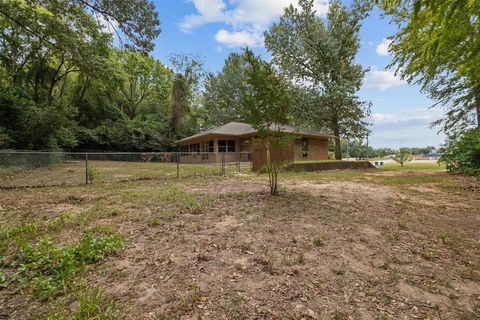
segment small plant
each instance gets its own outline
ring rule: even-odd
[[[407,148],[400,148],[396,154],[391,159],[398,163],[403,167],[406,162],[408,162],[412,161],[413,157],[411,154],[409,149]]]
[[[303,253],[301,253],[297,258],[296,262],[299,264],[305,264],[305,257]]]
[[[99,176],[99,172],[97,168],[96,168],[91,164],[87,164],[86,169],[86,175],[87,183],[88,183],[92,184],[94,180],[96,180]]]
[[[151,218],[153,219],[148,220],[147,225],[150,227],[158,226],[160,223],[159,219],[155,218]]]
[[[319,247],[324,246],[324,242],[322,238],[318,237],[315,237],[314,241],[313,239],[313,244],[317,247]]]
[[[398,221],[397,222],[398,228],[401,230],[407,230],[408,228],[407,224],[406,223],[406,222],[400,220]]]
[[[431,252],[425,251],[421,253],[421,257],[426,260],[429,261],[433,261],[435,258],[434,254]]]
[[[387,260],[385,260],[381,267],[382,269],[387,270],[388,270],[390,266],[390,262]]]

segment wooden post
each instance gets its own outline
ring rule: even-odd
[[[87,186],[88,184],[88,153],[85,153],[85,180]]]
[[[177,174],[177,178],[179,178],[179,171],[180,155],[178,151],[176,154],[176,164]]]

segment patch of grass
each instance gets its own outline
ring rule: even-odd
[[[26,169],[23,167],[0,167],[0,177],[5,177],[12,176]]]
[[[42,300],[46,300],[68,290],[68,281],[77,273],[84,269],[88,265],[101,260],[106,256],[115,252],[121,247],[124,241],[123,237],[117,234],[101,235],[89,230],[84,232],[77,243],[64,246],[59,246],[54,243],[50,237],[44,237],[37,241],[26,241],[23,239],[14,238],[13,241],[16,248],[11,257],[3,262],[10,268],[14,268],[18,274],[17,278],[13,279],[23,287],[29,287],[34,297]]]
[[[222,308],[224,309],[227,319],[236,320],[240,320],[245,318],[244,313],[243,315],[242,307],[244,302],[244,298],[238,295],[233,298],[225,303],[222,304]]]
[[[193,309],[199,301],[201,296],[201,290],[199,286],[195,283],[191,285],[190,290],[181,300],[180,304],[180,308],[185,311],[188,311]]]
[[[408,230],[408,226],[407,226],[406,222],[402,221],[403,220],[398,220],[397,223],[398,228],[401,230]]]
[[[434,170],[445,171],[445,166],[436,162],[420,162],[416,161],[414,162],[410,162],[406,163],[405,162],[403,167],[399,164],[398,163],[388,162],[386,163],[382,166],[378,166],[377,169],[382,170],[394,171],[413,170]]]
[[[124,311],[116,305],[114,301],[103,294],[98,287],[91,288],[86,287],[75,294],[76,307],[70,311],[64,303],[58,304],[56,308],[50,310],[45,314],[39,316],[33,315],[33,319],[44,320],[65,320],[69,319],[80,320],[88,320],[92,319],[101,320],[107,320],[120,319],[124,318]]]
[[[410,185],[431,184],[435,184],[446,185],[452,182],[452,178],[446,173],[440,173],[438,174],[413,174],[393,176],[383,176],[378,175],[376,176],[372,176],[371,182],[380,184],[397,186]]]

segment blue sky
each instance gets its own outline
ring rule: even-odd
[[[216,72],[222,68],[224,60],[230,52],[239,51],[243,45],[248,45],[267,60],[270,56],[263,47],[262,32],[281,16],[284,6],[296,2],[296,0],[154,0],[159,13],[163,31],[155,41],[156,47],[152,55],[168,65],[168,56],[172,53],[188,53],[199,56],[204,60],[207,71]],[[373,103],[372,111],[370,144],[375,147],[389,147],[439,145],[443,142],[444,136],[437,134],[438,128],[429,129],[429,123],[442,115],[438,109],[428,109],[434,103],[419,91],[418,86],[406,84],[393,74],[393,70],[384,70],[391,61],[391,57],[388,53],[388,42],[385,38],[395,33],[396,27],[389,23],[389,19],[381,17],[379,11],[374,11],[364,22],[360,34],[361,46],[357,59],[358,63],[371,69],[359,94],[362,99]],[[314,0],[318,15],[323,17],[328,10],[328,0]]]

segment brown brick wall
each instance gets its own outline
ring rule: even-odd
[[[295,160],[328,160],[328,139],[316,139],[308,138],[308,157],[302,157],[302,139],[295,139]]]

